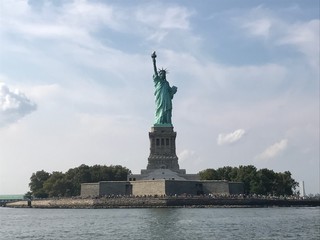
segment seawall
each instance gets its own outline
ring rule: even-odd
[[[313,207],[320,206],[320,200],[314,200],[278,199],[252,199],[212,198],[188,197],[139,197],[137,198],[131,197],[107,198],[84,199],[74,199],[70,198],[37,200],[27,201],[20,201],[8,203],[7,202],[6,207],[21,208],[153,208],[176,207],[270,207],[274,206],[285,207],[302,207],[300,206],[309,207]]]

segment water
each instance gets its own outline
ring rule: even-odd
[[[316,208],[205,208],[200,209],[188,208],[142,209],[22,209],[0,208],[0,239],[6,240],[17,239],[31,239],[35,240],[52,239],[66,239],[70,240],[93,239],[148,239],[159,240],[230,239],[315,239],[320,239],[320,207]]]

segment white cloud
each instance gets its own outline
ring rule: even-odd
[[[136,8],[124,7],[120,8],[103,3],[94,2],[85,0],[75,0],[67,3],[63,4],[58,7],[48,2],[42,6],[41,11],[34,11],[30,5],[26,2],[7,2],[3,4],[1,27],[0,32],[7,32],[21,34],[20,36],[29,39],[43,38],[60,40],[63,39],[89,47],[99,45],[99,41],[96,41],[95,35],[98,31],[103,30],[104,34],[110,29],[117,32],[147,35],[149,40],[161,41],[167,34],[173,30],[189,30],[190,26],[190,16],[194,13],[183,6],[166,6],[166,4],[150,4]],[[105,40],[110,38],[105,34]]]
[[[183,44],[186,39],[193,39],[196,37],[191,38],[191,35],[187,37],[181,35],[188,33],[190,29],[190,17],[194,14],[193,11],[181,6],[167,6],[164,4],[153,4],[138,9],[133,13],[134,17],[133,18],[136,24],[142,26],[142,29],[135,29],[144,35],[145,35],[147,40],[150,40],[159,43],[167,39],[166,45],[172,45],[171,39],[175,39],[175,36],[179,35],[181,39],[180,38],[179,44]]]
[[[267,9],[260,6],[253,9],[241,18],[237,18],[236,20],[241,23],[240,27],[245,30],[251,36],[255,36],[261,38],[266,39],[269,44],[276,46],[286,45],[293,46],[295,50],[299,51],[306,56],[311,66],[318,69],[319,63],[319,35],[320,21],[317,19],[313,19],[308,21],[290,22],[276,15],[268,9]]]
[[[0,83],[0,126],[3,125],[13,122],[17,121],[19,119],[35,110],[36,110],[36,104],[34,103],[29,99],[21,92],[17,89],[13,90],[10,90],[8,86],[3,83]]]
[[[189,18],[193,13],[187,9],[183,7],[170,7],[166,8],[163,6],[151,5],[148,7],[142,8],[136,11],[135,15],[138,21],[147,25],[152,28],[171,29],[189,29]]]
[[[254,36],[258,37],[267,38],[274,33],[275,29],[280,26],[277,25],[280,24],[279,20],[275,17],[273,12],[268,9],[267,9],[262,6],[259,6],[252,9],[251,9],[247,12],[241,17],[239,18],[235,18],[235,19],[237,26],[240,22],[240,28],[244,29],[250,36]]]
[[[189,22],[188,18],[193,14],[186,9],[187,8],[179,7],[174,7],[172,8],[168,8],[165,12],[164,17],[162,14],[162,21],[160,27],[163,28],[188,29],[189,27]]]
[[[42,101],[45,99],[47,100],[48,98],[53,97],[60,94],[61,96],[61,93],[63,90],[59,84],[47,84],[49,85],[44,85],[32,86],[32,87],[28,89],[29,95],[30,96],[34,99],[37,100]]]
[[[113,7],[105,3],[99,3],[90,1],[86,1],[80,0],[82,1],[74,1],[70,4],[66,4],[64,7],[61,22],[67,22],[78,26],[80,25],[91,31],[95,30],[97,26],[103,25],[115,30],[119,30],[122,29],[122,21],[125,16],[121,11],[118,11]]]
[[[285,34],[282,36],[280,38],[277,42],[279,45],[283,45],[287,44],[295,47],[308,58],[311,65],[317,69],[319,68],[319,36],[320,20],[310,20],[312,21],[295,23],[287,26]]]
[[[251,21],[244,24],[243,27],[244,28],[246,29],[253,35],[259,36],[268,37],[270,33],[270,29],[272,25],[272,23],[270,19],[262,18],[264,19],[259,19],[255,21]]]
[[[196,150],[187,148],[184,149],[178,153],[178,159],[179,165],[181,169],[186,169],[187,171],[187,173],[195,173],[203,169],[204,167],[203,165],[204,161],[201,156],[203,154],[199,155]]]
[[[280,141],[275,143],[267,148],[260,154],[255,158],[259,159],[264,160],[273,158],[281,152],[285,150],[287,147],[288,140],[287,139],[283,139]]]
[[[245,130],[243,129],[239,129],[235,131],[234,132],[225,134],[226,133],[222,133],[218,135],[217,144],[220,145],[230,144],[238,141],[244,136],[245,132]]]
[[[2,4],[2,16],[0,24],[0,33],[7,33],[19,35],[19,39],[26,39],[29,41],[37,41],[44,39],[54,40],[66,44],[69,42],[89,49],[93,48],[101,48],[101,43],[92,34],[102,29],[109,29],[121,31],[126,24],[125,19],[125,11],[120,12],[105,4],[98,3],[94,3],[87,1],[78,1],[76,0],[57,7],[48,2],[38,11],[34,11],[27,1],[11,2],[6,2]],[[15,14],[17,10],[20,14]]]
[[[185,162],[189,160],[194,160],[195,156],[196,158],[195,153],[195,151],[187,149],[182,150],[178,155],[179,157],[179,162]]]

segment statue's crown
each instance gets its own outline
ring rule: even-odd
[[[162,69],[158,69],[159,74],[160,73],[164,73],[167,74],[168,72],[168,70],[166,69],[160,68]]]

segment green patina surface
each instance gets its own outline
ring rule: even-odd
[[[177,87],[173,86],[171,88],[169,83],[166,79],[166,70],[162,69],[158,71],[157,72],[156,61],[156,56],[155,51],[151,56],[153,60],[154,73],[153,77],[155,89],[154,96],[155,94],[155,106],[156,104],[155,117],[154,126],[172,127],[171,116],[172,118],[172,100],[174,95],[177,91]]]

